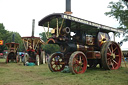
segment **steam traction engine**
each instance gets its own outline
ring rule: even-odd
[[[23,42],[25,49],[27,52],[28,53],[25,53],[23,61],[23,63],[25,66],[27,62],[32,62],[36,64],[37,65],[45,63],[42,61],[46,61],[42,59],[44,58],[42,57],[46,57],[42,55],[44,55],[44,51],[42,50],[41,45],[45,43],[44,42],[40,37],[34,37],[34,26],[35,20],[33,20],[33,21],[32,36],[28,37],[22,37]]]
[[[19,48],[19,44],[14,42],[14,33],[12,39],[13,37],[13,39],[11,43],[6,43],[6,45],[8,49],[8,53],[6,59],[6,63],[8,63],[11,59],[12,62],[16,61],[18,63],[20,60],[20,58],[17,52],[18,48]]]
[[[49,59],[48,63],[49,69],[53,72],[59,72],[63,70],[66,64],[69,68],[71,72],[76,74],[83,73],[86,71],[87,67],[87,65],[90,67],[96,67],[98,63],[102,69],[103,68],[109,70],[115,70],[119,68],[121,64],[121,50],[119,45],[115,42],[110,40],[110,36],[107,34],[110,32],[116,33],[117,32],[123,32],[123,31],[110,27],[96,23],[82,19],[65,14],[61,13],[55,13],[45,17],[41,20],[39,22],[39,26],[43,26],[48,28],[48,31],[51,27],[52,28],[51,33],[52,33],[52,37],[49,37],[48,42],[46,43],[53,44],[57,44],[60,46],[61,50],[61,52],[59,52],[53,53]]]
[[[34,62],[36,65],[43,64],[43,52],[41,48],[41,46],[43,43],[43,41],[39,38],[41,37],[22,37],[22,39],[24,44],[25,50],[26,48],[27,53],[25,53],[23,61],[23,62],[25,66],[27,62]]]

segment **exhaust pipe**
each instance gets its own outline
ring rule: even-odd
[[[68,14],[72,14],[71,9],[71,0],[66,0],[66,11],[63,13]]]
[[[33,19],[32,22],[32,37],[34,37],[34,31],[35,23],[35,19]]]
[[[15,42],[15,34],[13,32],[12,38],[12,42]]]

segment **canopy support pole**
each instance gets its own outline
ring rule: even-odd
[[[59,31],[58,26],[58,18],[56,18],[57,22],[57,33],[56,37],[58,37],[59,36],[58,31]]]
[[[48,24],[48,29],[47,36],[49,39],[49,21]]]
[[[60,34],[63,24],[64,20],[63,18],[61,26],[59,30],[59,34]]]
[[[48,39],[46,32],[45,27],[43,26],[45,33],[46,38]]]

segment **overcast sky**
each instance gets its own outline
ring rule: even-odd
[[[35,36],[38,37],[40,33],[44,31],[42,27],[38,26],[38,22],[44,17],[49,14],[56,13],[64,13],[65,11],[65,1],[67,0],[0,0],[0,23],[3,23],[5,27],[6,30],[17,32],[23,37],[24,36],[31,36],[32,30],[32,19],[35,19]],[[87,20],[101,24],[116,28],[117,27],[119,26],[118,22],[114,19],[111,16],[111,18],[103,14],[111,10],[107,8],[107,7],[110,1],[114,1],[115,2],[120,0],[71,0],[71,11],[73,12],[72,16],[78,17]]]

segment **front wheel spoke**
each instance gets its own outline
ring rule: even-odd
[[[57,65],[57,70],[60,70],[60,65]]]
[[[83,70],[82,69],[82,66],[79,66],[79,71]]]
[[[56,60],[54,59],[50,60],[53,62]]]
[[[59,65],[60,68],[62,68],[62,65]]]
[[[56,64],[54,68],[56,69],[54,70],[58,70],[58,66]]]
[[[57,65],[59,71],[60,68],[60,65]]]
[[[78,66],[78,71],[81,71],[82,67],[81,69],[81,66]]]
[[[73,63],[76,63],[77,61],[77,59],[75,57],[73,60]]]
[[[78,65],[76,64],[73,65],[74,70],[78,71],[77,70]]]
[[[111,65],[113,69],[114,67],[113,63],[112,62]]]
[[[77,60],[76,59],[75,64],[79,65],[79,60]]]
[[[51,62],[52,65],[56,64],[54,63],[56,62]]]

